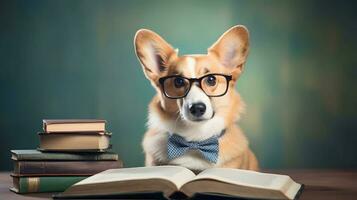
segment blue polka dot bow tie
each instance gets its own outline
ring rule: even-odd
[[[182,137],[176,134],[170,134],[168,138],[168,144],[167,142],[168,152],[168,158],[171,160],[175,158],[179,157],[183,155],[189,150],[198,150],[202,155],[205,159],[212,163],[216,163],[218,158],[219,146],[218,139],[223,135],[224,131],[224,129],[220,135],[209,138],[203,141],[187,141]]]

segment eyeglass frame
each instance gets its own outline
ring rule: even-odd
[[[201,90],[209,97],[219,97],[224,96],[227,92],[229,87],[229,83],[232,79],[232,75],[229,75],[217,73],[210,73],[212,74],[207,74],[199,78],[189,78],[179,75],[172,75],[159,78],[159,82],[162,88],[164,94],[167,98],[172,99],[180,99],[186,97],[189,92],[191,89],[193,83],[197,82],[199,83],[198,85]],[[219,95],[208,95],[202,87],[202,83],[201,83],[203,79],[212,75],[218,75],[223,76],[226,80],[226,87],[225,92]],[[164,83],[166,79],[177,77],[182,78],[188,80],[190,85],[189,86],[188,90],[185,93],[185,94],[179,97],[171,97],[166,93]]]

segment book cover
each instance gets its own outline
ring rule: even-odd
[[[14,169],[13,174],[20,176],[52,176],[73,175],[92,175],[103,171],[109,169],[117,168],[121,168],[123,165],[121,159],[116,161],[14,161]]]
[[[44,133],[38,133],[40,142],[39,147],[41,150],[54,151],[75,151],[73,152],[80,151],[90,151],[106,150],[110,148],[110,142],[111,132],[103,132],[89,133],[84,133],[54,133],[50,134]]]
[[[13,181],[13,187],[10,188],[10,190],[20,194],[27,193],[52,192],[61,192],[65,190],[72,185],[88,177],[89,176],[67,176],[37,177],[20,177],[12,175]]]
[[[48,124],[62,124],[79,123],[106,123],[106,120],[100,119],[43,119],[43,123]]]
[[[46,152],[42,152],[35,149],[30,149],[26,150],[11,150],[12,156],[11,155],[12,160],[25,161],[51,161],[49,160],[56,161],[94,161],[115,160],[119,160],[118,154],[117,154],[113,152],[93,153],[84,152],[80,153],[72,152],[52,152],[50,153]]]
[[[43,122],[43,129],[46,133],[59,132],[104,132],[105,128],[106,120],[94,119],[44,119]]]

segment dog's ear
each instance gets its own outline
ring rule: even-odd
[[[175,56],[177,56],[176,52],[166,41],[153,31],[145,29],[141,29],[137,31],[134,40],[136,54],[141,63],[145,74],[147,78],[155,82],[165,70],[167,70],[169,60]]]
[[[246,27],[238,25],[231,28],[222,35],[208,50],[208,54],[211,55],[216,56],[222,65],[226,67],[232,71],[233,75],[239,75],[243,70],[244,64],[248,55],[249,47],[249,33]]]

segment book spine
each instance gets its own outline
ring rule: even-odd
[[[88,177],[86,176],[67,176],[65,177],[20,177],[19,180],[19,184],[18,193],[31,193],[50,192],[62,192],[68,188],[72,185]]]
[[[118,161],[62,161],[64,162],[58,161],[18,161],[14,163],[14,174],[23,175],[90,175],[98,173],[105,170],[114,168],[118,168],[122,167],[122,162]]]
[[[43,131],[46,132],[47,132],[47,124],[43,119]]]
[[[117,154],[109,153],[111,154],[103,153],[84,153],[80,154],[68,153],[69,154],[63,153],[43,153],[39,154],[25,154],[23,155],[19,154],[15,156],[18,160],[55,160],[82,161],[106,161],[104,160],[110,161],[114,161],[119,159]]]

